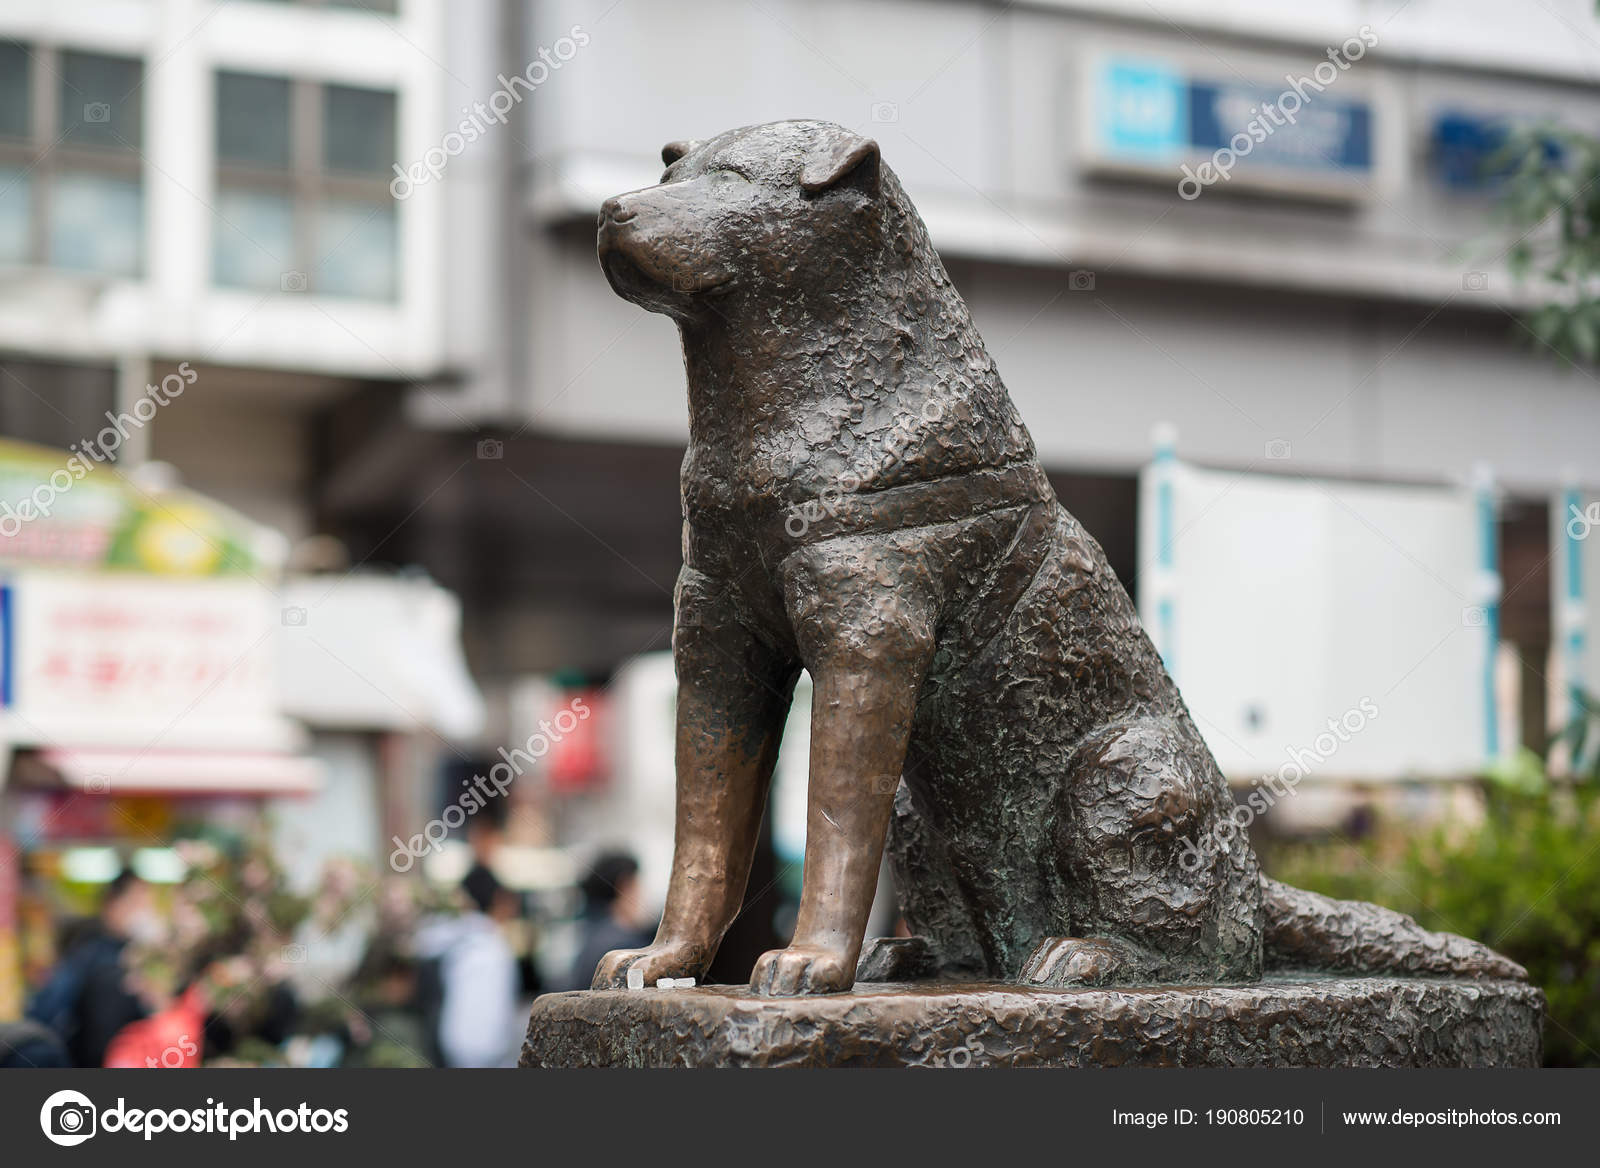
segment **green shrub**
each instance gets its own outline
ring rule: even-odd
[[[1476,828],[1450,821],[1417,837],[1386,823],[1365,840],[1282,846],[1270,857],[1273,874],[1287,882],[1339,898],[1375,901],[1413,915],[1423,926],[1479,939],[1522,964],[1549,998],[1544,1057],[1550,1066],[1600,1066],[1600,785],[1591,774],[1576,782],[1551,780],[1538,757],[1528,753],[1484,781],[1485,818]]]

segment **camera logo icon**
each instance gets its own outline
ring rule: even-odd
[[[73,1090],[61,1090],[49,1096],[41,1108],[40,1121],[44,1136],[59,1146],[75,1146],[93,1137],[97,1130],[97,1108],[84,1094]]]
[[[1082,270],[1075,270],[1069,273],[1069,290],[1075,292],[1094,291],[1096,287],[1096,279],[1094,271]]]
[[[1489,280],[1487,273],[1479,271],[1471,271],[1463,274],[1462,281],[1462,290],[1469,292],[1479,292],[1488,290]]]
[[[305,608],[298,606],[288,606],[283,609],[281,614],[282,624],[286,627],[305,627],[308,623],[308,614]]]
[[[899,121],[899,109],[896,103],[884,101],[872,103],[870,110],[871,121],[878,124],[892,124]]]
[[[1292,456],[1292,446],[1288,439],[1274,438],[1265,443],[1264,450],[1265,457],[1270,460],[1289,460]]]
[[[1464,627],[1486,627],[1488,622],[1488,614],[1486,608],[1479,606],[1472,606],[1462,608],[1462,623]]]
[[[504,445],[502,441],[494,438],[485,438],[478,441],[477,446],[477,457],[481,460],[501,460],[504,456]]]
[[[308,289],[308,279],[306,273],[294,269],[280,274],[280,291],[287,293],[305,293]]]
[[[85,105],[83,111],[84,122],[100,124],[109,123],[111,116],[111,108],[109,104],[104,102],[92,102]]]

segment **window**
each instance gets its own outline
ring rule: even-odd
[[[333,8],[354,9],[371,12],[393,14],[397,12],[398,6],[396,0],[322,0],[327,7]],[[307,0],[308,3],[315,0]]]
[[[0,42],[0,136],[9,139],[26,139],[30,134],[30,82],[28,53],[23,45],[10,42]]]
[[[136,59],[0,42],[0,264],[40,264],[130,278],[143,271],[144,207],[141,158],[143,65]]]
[[[29,143],[32,134],[30,61],[25,47],[11,42],[0,42],[0,264],[16,265],[29,262],[31,249],[31,177],[25,169],[31,154]]]
[[[397,102],[393,92],[234,72],[219,72],[216,77],[216,153],[218,174],[214,229],[213,282],[224,287],[393,300],[398,292],[398,256],[395,205],[388,188],[395,157]]]
[[[388,14],[395,14],[398,10],[398,0],[275,0],[275,2],[285,3],[296,2],[309,7],[321,6],[325,8],[355,10]]]

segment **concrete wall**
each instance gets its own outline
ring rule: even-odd
[[[1404,305],[1102,275],[1092,290],[1075,290],[1067,270],[966,262],[950,268],[1049,467],[1131,472],[1149,458],[1151,426],[1163,422],[1178,426],[1180,451],[1191,460],[1309,473],[1417,480],[1463,481],[1477,462],[1489,462],[1502,482],[1519,491],[1554,491],[1568,470],[1586,481],[1600,481],[1600,395],[1591,376],[1532,349],[1506,314],[1426,309]],[[550,251],[543,274],[558,291],[534,329],[532,424],[560,434],[680,443],[686,439],[684,383],[676,330],[665,317],[649,315],[614,296],[603,281],[586,237]],[[1268,458],[1268,445],[1287,442],[1288,464]]]

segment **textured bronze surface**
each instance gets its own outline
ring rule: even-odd
[[[961,976],[1054,986],[1254,981],[1270,967],[1520,978],[1522,970],[1473,941],[1435,936],[1378,906],[1337,903],[1264,880],[1249,842],[1229,822],[1234,800],[1100,547],[1056,501],[997,371],[913,208],[873,142],[837,125],[799,120],[734,130],[707,141],[669,144],[662,183],[606,201],[597,233],[601,267],[618,294],[679,323],[687,372],[691,439],[682,472],[685,562],[677,588],[673,648],[678,676],[676,851],[662,925],[649,948],[607,954],[593,977],[596,989],[702,975],[741,903],[781,729],[801,666],[815,683],[803,895],[792,945],[758,959],[750,983],[762,995],[838,993],[862,978]],[[861,947],[887,833],[912,942]],[[1067,999],[987,992],[977,998],[1021,1021],[1030,1004],[1134,1001],[1110,995]],[[1335,1014],[1330,999],[1307,991],[1305,1027]],[[1373,993],[1440,995],[1465,1003],[1471,990],[1373,989]]]
[[[755,996],[745,987],[655,991],[590,991],[546,996],[535,1001],[522,1066],[751,1067],[911,1066],[916,1067],[1236,1066],[1529,1067],[1539,1065],[1543,1000],[1540,991],[1522,982],[1276,977],[1248,986],[1142,989],[1045,989],[1007,985],[924,984],[871,987],[860,985],[846,994],[776,1000]]]

